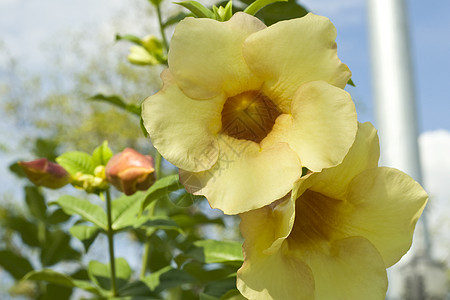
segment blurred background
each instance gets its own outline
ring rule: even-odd
[[[133,147],[143,152],[152,150],[150,143],[142,137],[138,118],[110,106],[87,99],[95,94],[120,95],[130,103],[138,103],[158,90],[160,67],[149,68],[130,65],[127,60],[130,43],[114,41],[116,34],[133,34],[141,37],[151,34],[158,35],[156,13],[146,0],[76,0],[0,0],[0,130],[0,206],[11,207],[20,211],[23,207],[22,183],[7,169],[16,160],[30,160],[39,155],[43,156],[51,143],[59,152],[76,149],[89,152],[104,140],[115,141],[109,144],[116,153],[126,147]],[[406,276],[417,252],[423,251],[424,240],[429,240],[430,272],[425,265],[421,270],[424,276],[433,278],[434,270],[441,270],[448,281],[450,277],[450,102],[448,90],[450,82],[450,17],[450,1],[420,1],[410,0],[406,2],[405,14],[408,20],[412,68],[417,108],[418,141],[423,184],[430,196],[427,212],[427,227],[417,231],[412,250],[389,272],[390,284],[388,299],[449,299],[448,285],[441,298],[420,295],[415,298],[405,298]],[[349,66],[355,86],[347,88],[356,104],[360,122],[370,121],[378,128],[375,111],[369,31],[369,8],[367,0],[305,0],[298,2],[312,12],[329,17],[337,29],[338,55]],[[13,280],[0,269],[0,299],[9,299],[7,293]],[[162,12],[167,17],[182,9],[168,0]]]

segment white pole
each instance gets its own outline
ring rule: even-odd
[[[404,0],[368,0],[369,24],[372,60],[372,77],[377,125],[380,138],[381,154],[381,164],[399,169],[410,175],[418,182],[422,182],[418,141],[418,132],[414,82],[407,19],[407,9]],[[423,227],[418,232],[417,256],[423,255],[431,260],[430,250],[431,246],[429,237],[425,211],[421,218]]]
[[[408,28],[406,14],[405,0],[369,0],[368,4],[372,57],[372,67],[374,98],[376,106],[377,127],[379,131],[381,147],[381,164],[400,169],[414,178],[418,182],[422,182],[417,138],[418,136],[415,95]]]

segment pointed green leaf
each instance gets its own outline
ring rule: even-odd
[[[244,11],[246,13],[254,16],[259,10],[266,6],[276,2],[287,2],[287,0],[256,0],[247,7]]]
[[[118,290],[118,294],[122,296],[117,298],[111,298],[118,300],[160,300],[157,294],[151,291],[149,287],[142,281],[138,280],[139,281],[133,281],[125,285]]]
[[[65,195],[60,197],[57,201],[51,204],[57,204],[63,209],[65,213],[72,215],[76,214],[80,216],[84,219],[82,220],[88,221],[106,230],[107,226],[106,215],[103,209],[99,206],[94,204],[89,201],[84,199],[80,199],[69,195]]]
[[[162,178],[156,181],[147,191],[145,200],[143,201],[141,211],[143,211],[149,204],[163,196],[168,195],[169,193],[183,188],[182,184],[179,181],[178,173],[173,175],[170,175]]]
[[[100,165],[105,166],[109,160],[113,155],[112,151],[111,150],[108,146],[108,142],[104,141],[100,146],[96,148],[93,152],[92,158],[94,166],[95,167]]]
[[[307,14],[308,12],[304,7],[298,4],[296,0],[288,0],[287,3],[283,1],[284,3],[278,2],[280,3],[275,3],[272,0],[272,4],[262,9],[258,12],[256,14],[257,17],[263,20],[266,25],[269,26],[279,21],[283,20],[287,20],[301,17]],[[254,1],[252,0],[241,0],[243,3],[250,4]]]
[[[42,246],[41,255],[41,263],[45,266],[50,266],[62,261],[63,260],[78,260],[80,257],[80,253],[73,249],[70,245],[70,235],[60,230],[52,231],[47,233],[45,242]]]
[[[352,79],[353,78],[350,78],[347,83],[347,84],[352,86],[355,87],[355,85]]]
[[[94,174],[94,165],[92,159],[90,155],[84,152],[76,151],[67,152],[56,158],[57,163],[61,165],[65,169],[73,176],[79,172],[86,174]]]
[[[214,13],[210,10],[205,7],[200,3],[196,1],[185,1],[181,2],[174,2],[186,8],[193,13],[194,16],[198,18],[209,18],[214,19]]]
[[[185,272],[184,271],[167,266],[155,272],[148,276],[146,276],[143,280],[150,288],[156,292],[160,292],[167,289],[178,286],[182,284],[195,282],[195,280],[192,276]]]
[[[147,194],[143,192],[138,192],[130,196],[123,195],[112,202],[112,226],[113,230],[120,230],[126,227],[131,226],[136,223],[138,214],[140,213],[141,206],[143,201]]]
[[[236,276],[232,276],[227,278],[210,282],[205,286],[204,293],[210,296],[216,297],[220,299],[229,291],[232,290],[236,290]]]
[[[101,295],[101,293],[87,281],[80,280],[76,280],[64,274],[55,271],[50,269],[45,269],[40,271],[33,271],[28,273],[22,280],[26,280],[43,281],[60,285],[70,287],[76,287],[88,291],[97,295]]]
[[[171,219],[167,217],[147,217],[149,218],[141,217],[142,221],[138,223],[135,224],[135,228],[148,229],[154,230],[157,229],[174,230],[179,232],[183,234],[184,233],[181,227]]]
[[[13,163],[14,164],[9,165],[9,170],[18,177],[21,178],[25,178],[26,176],[24,172],[22,166],[21,168],[17,162]],[[25,161],[23,160],[18,160],[21,161]]]
[[[238,242],[230,241],[220,241],[214,240],[208,239],[210,240],[201,240],[194,242],[194,245],[202,250],[200,259],[206,263],[222,263],[230,261],[243,261],[242,248],[242,244]]]
[[[220,218],[215,218],[211,219],[203,214],[201,213],[197,213],[193,215],[182,214],[172,215],[171,218],[174,221],[182,228],[184,229],[193,227],[200,224],[213,224],[224,225],[223,219],[219,217]]]
[[[33,216],[39,220],[44,221],[45,221],[46,217],[46,212],[47,208],[44,197],[37,187],[33,186],[26,186],[25,189],[25,197],[26,203],[30,212]]]
[[[204,293],[200,293],[199,298],[199,300],[220,300],[220,298],[215,297]]]
[[[59,224],[65,222],[70,219],[71,216],[67,214],[60,208],[58,208],[50,214],[47,218],[47,222],[54,225]]]
[[[189,13],[181,12],[179,12],[179,13],[173,16],[168,18],[163,25],[163,28],[165,28],[171,25],[177,24],[178,23],[186,17],[190,15]]]
[[[129,41],[137,45],[142,46],[143,46],[142,39],[136,36],[127,34],[128,35],[122,35],[116,34],[116,41],[124,40]],[[116,96],[112,96],[117,98],[119,98],[112,101],[118,101],[119,106],[123,104],[119,103],[122,102],[125,106],[125,104],[120,97]],[[105,97],[104,96],[99,94],[95,96],[90,99],[95,100],[101,100],[99,99],[92,99],[93,98],[99,96]],[[116,103],[112,103],[115,104],[116,106]]]
[[[21,279],[24,276],[29,272],[33,270],[31,263],[25,258],[20,255],[9,250],[0,250],[0,266],[6,271],[14,278],[17,280]]]
[[[111,291],[111,279],[110,277],[111,273],[109,264],[104,264],[100,262],[96,261],[89,261],[88,271],[89,277],[97,286],[106,291]],[[129,279],[132,275],[132,271],[126,260],[123,258],[115,258],[116,276],[116,284],[119,289],[127,284]]]
[[[86,252],[88,252],[89,249],[91,245],[95,240],[102,228],[95,226],[79,225],[75,225],[70,228],[70,231],[71,235],[78,239],[82,242]]]
[[[40,243],[38,237],[37,224],[33,223],[22,217],[11,216],[13,217],[7,217],[6,222],[6,227],[19,233],[24,243],[32,247],[39,247]]]

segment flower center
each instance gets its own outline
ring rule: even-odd
[[[234,138],[249,140],[258,143],[264,139],[272,129],[276,119],[281,113],[273,102],[265,95],[258,91],[247,91],[227,99],[222,110],[222,132]]]

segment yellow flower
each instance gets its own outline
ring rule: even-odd
[[[310,174],[298,181],[290,198],[288,196],[268,206],[241,215],[241,232],[245,239],[243,247],[245,262],[238,272],[237,286],[243,295],[250,299],[343,300],[375,300],[384,299],[387,287],[386,268],[394,264],[406,253],[410,246],[415,225],[427,201],[427,195],[418,183],[405,174],[395,169],[378,167],[379,147],[376,131],[369,122],[360,125],[355,142],[342,164],[315,174]]]
[[[207,197],[212,207],[221,209],[230,215],[262,207],[286,195],[300,176],[303,166],[314,172],[340,164],[354,140],[357,128],[356,113],[350,95],[343,90],[351,75],[347,67],[338,59],[335,40],[337,31],[327,18],[309,14],[302,18],[280,22],[268,27],[256,18],[244,13],[237,13],[228,22],[219,22],[214,20],[187,18],[179,23],[174,32],[168,57],[169,69],[164,71],[161,76],[164,83],[162,90],[144,101],[142,118],[153,144],[166,159],[180,169],[180,179],[189,192]]]

